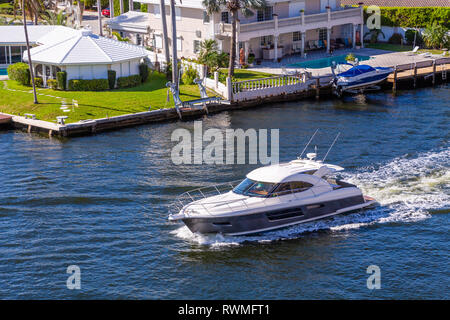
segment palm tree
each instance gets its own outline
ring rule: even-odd
[[[22,0],[21,5],[22,8],[26,7],[25,8],[26,14],[33,20],[35,25],[39,24],[38,23],[38,19],[41,13],[45,11],[45,6],[42,0]],[[16,0],[14,1],[18,2],[21,0]]]
[[[169,44],[167,28],[166,14],[165,9],[165,4],[164,0],[160,0],[160,9],[161,19],[163,34],[163,39],[164,43],[163,43],[165,58],[166,60],[166,64],[168,64],[170,60]]]
[[[101,9],[101,0],[97,0],[97,6],[98,16],[99,32],[100,36],[103,36],[102,24]]]
[[[246,17],[254,15],[254,12],[249,9],[263,9],[266,5],[266,0],[203,0],[203,4],[206,8],[209,15],[220,12],[222,7],[226,7],[231,14],[232,20],[232,32],[230,50],[230,56],[228,73],[228,77],[232,77],[234,74],[234,66],[236,58],[236,32],[237,34],[236,25],[239,10]]]
[[[34,72],[33,70],[31,57],[30,50],[29,39],[27,30],[26,17],[26,12],[25,7],[26,9],[25,2],[27,0],[22,0],[23,22],[24,20],[24,31],[26,40],[26,44],[28,57],[28,61],[31,79],[32,83],[34,98],[34,104],[38,104],[38,103],[35,84],[34,77]]]
[[[177,54],[177,44],[176,23],[175,0],[170,0],[171,14],[172,36],[172,81],[175,85],[175,89],[178,90],[178,75]]]
[[[70,23],[68,17],[64,11],[60,11],[60,12],[50,10],[46,10],[45,14],[41,16],[45,21],[47,25],[59,25],[66,26],[70,25]]]

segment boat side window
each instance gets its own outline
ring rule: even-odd
[[[290,183],[280,183],[273,193],[273,196],[281,196],[292,193]]]
[[[233,193],[234,192],[238,194],[245,194],[245,193],[249,187],[250,187],[256,182],[250,179],[246,178],[238,185],[233,189]]]
[[[291,189],[293,193],[296,193],[305,191],[312,187],[313,185],[307,182],[301,181],[297,181],[293,182],[290,182]]]
[[[261,197],[265,197],[269,195],[269,194],[273,189],[275,184],[274,183],[256,182],[247,190],[246,195],[253,196]]]

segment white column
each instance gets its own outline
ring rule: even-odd
[[[124,5],[123,0],[121,0],[119,1],[120,5],[120,14],[123,14],[124,12]]]
[[[240,63],[240,56],[239,39],[240,27],[240,23],[239,19],[236,19],[236,57],[237,63],[235,64],[239,65]]]
[[[301,35],[301,56],[303,57],[305,53],[305,50],[306,32],[302,32]]]
[[[356,46],[356,31],[357,25],[352,24],[352,46],[354,50]]]
[[[12,59],[11,46],[9,46],[9,64],[12,64]]]
[[[114,0],[109,0],[110,14],[110,18],[114,18]]]
[[[244,43],[244,47],[245,61],[246,65],[248,62],[249,46],[249,41],[245,41]]]
[[[133,0],[129,0],[129,11],[133,11],[133,7],[134,9],[133,4]]]
[[[43,65],[43,86],[46,87],[47,83],[47,75],[45,74],[47,74],[46,70],[47,72],[47,66],[45,65]]]
[[[277,62],[278,58],[278,35],[275,35],[274,38],[274,62]]]
[[[327,28],[327,48],[326,46],[327,53],[330,53],[330,44],[331,32],[331,28]]]
[[[364,41],[363,37],[364,31],[364,24],[360,24],[360,36],[361,48],[364,48]]]

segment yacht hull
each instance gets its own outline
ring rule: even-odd
[[[377,204],[374,200],[366,201],[362,195],[330,201],[310,204],[293,207],[287,207],[280,209],[255,213],[214,217],[187,217],[182,220],[193,233],[200,233],[204,234],[211,233],[216,233],[232,235],[240,235],[256,233],[272,230],[315,220],[351,211],[365,208]]]

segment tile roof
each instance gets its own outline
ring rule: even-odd
[[[450,7],[450,0],[341,0],[341,5],[356,5],[362,1],[364,6],[375,5],[382,7]]]

